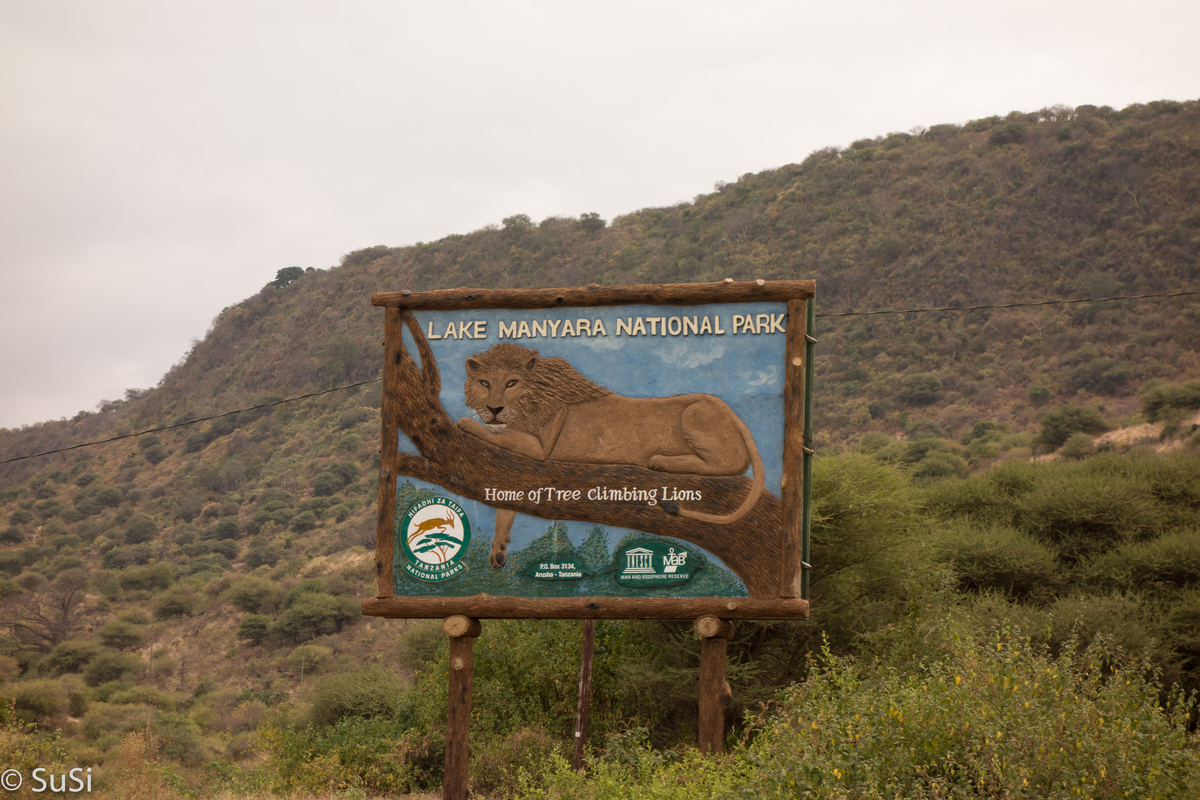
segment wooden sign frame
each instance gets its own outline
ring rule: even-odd
[[[708,614],[723,619],[807,619],[807,479],[811,432],[811,320],[815,281],[726,281],[713,283],[504,290],[466,289],[373,293],[371,304],[385,308],[384,394],[376,552],[376,596],[362,601],[364,615],[394,618],[433,618],[636,619],[696,619]],[[543,598],[490,596],[442,597],[396,596],[394,576],[396,477],[407,474],[440,485],[461,496],[483,501],[481,491],[460,476],[466,466],[496,459],[497,468],[555,472],[567,480],[610,476],[616,486],[636,468],[535,461],[484,443],[458,429],[438,400],[441,383],[437,363],[412,311],[471,309],[526,309],[650,304],[676,306],[777,301],[787,304],[784,376],[784,432],[781,498],[765,494],[742,520],[705,534],[680,535],[681,524],[695,522],[658,511],[648,524],[619,522],[627,527],[695,542],[728,562],[746,583],[750,597],[587,597]],[[558,516],[550,516],[544,503],[538,509],[519,503],[498,504],[523,514],[536,510],[538,517],[597,521],[594,507],[569,501],[551,506]],[[743,555],[743,564],[723,539],[756,543],[756,553],[778,554],[777,560]],[[402,453],[398,447],[401,428],[422,454]],[[406,348],[402,332],[407,329],[416,345],[417,357]],[[749,478],[723,479],[734,489]]]

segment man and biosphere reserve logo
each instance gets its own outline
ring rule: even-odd
[[[422,581],[437,582],[447,580],[464,571],[467,567],[462,561],[470,544],[471,524],[466,511],[455,501],[442,497],[430,497],[414,503],[405,514],[400,525],[400,544],[408,562],[403,565],[404,572]]]

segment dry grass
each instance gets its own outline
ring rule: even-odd
[[[157,758],[158,742],[144,731],[137,731],[130,734],[120,745],[114,758],[97,771],[106,785],[97,788],[92,796],[99,800],[189,800],[190,794],[177,786],[177,782]],[[305,792],[282,794],[272,792],[245,794],[201,792],[201,796],[208,800],[346,800],[347,794]],[[406,795],[387,795],[388,800],[440,800],[441,793],[415,793]],[[383,797],[352,795],[358,800],[383,800]]]

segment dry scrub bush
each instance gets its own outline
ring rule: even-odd
[[[101,784],[94,796],[99,800],[189,800],[190,796],[183,781],[171,770],[158,763],[159,742],[144,731],[136,731],[128,735],[116,750],[115,757],[106,763],[102,770],[97,770],[97,780]]]
[[[1175,798],[1200,796],[1200,743],[1187,727],[1195,705],[1174,691],[1163,700],[1162,688],[1144,667],[1101,641],[1084,650],[1068,645],[1057,659],[1006,629],[985,640],[944,627],[922,634],[937,637],[943,656],[899,670],[882,662],[860,665],[824,650],[808,680],[783,692],[777,710],[761,719],[746,742],[723,759],[698,759],[692,751],[681,758],[645,751],[633,769],[625,759],[604,756],[591,760],[589,777],[576,775],[563,761],[544,781],[525,781],[519,797],[603,800],[610,798],[942,798],[1013,797],[1064,798]]]

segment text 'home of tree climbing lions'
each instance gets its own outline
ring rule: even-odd
[[[662,501],[703,501],[702,491],[663,486],[651,489],[623,487],[593,487],[587,490],[575,489],[560,489],[553,487],[540,487],[524,490],[513,490],[490,488],[484,488],[484,502],[519,502],[526,501],[538,504],[544,501],[548,503],[578,501],[585,498],[590,501],[615,502],[637,502],[653,506]]]

